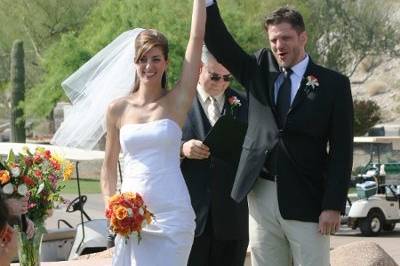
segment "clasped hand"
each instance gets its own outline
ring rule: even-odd
[[[193,159],[207,159],[210,155],[209,147],[205,145],[199,140],[191,139],[183,144],[182,147],[182,153],[186,158]]]

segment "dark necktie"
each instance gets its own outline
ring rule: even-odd
[[[291,81],[290,76],[293,72],[290,68],[288,69],[284,69],[284,78],[283,82],[279,88],[277,99],[277,107],[279,122],[279,128],[283,128],[286,122],[286,117],[290,107],[291,99]]]

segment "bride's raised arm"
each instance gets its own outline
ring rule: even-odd
[[[187,112],[191,106],[193,98],[196,92],[196,88],[198,80],[201,61],[201,54],[205,31],[206,10],[205,9],[205,0],[193,0],[193,6],[192,19],[190,35],[185,55],[180,79],[171,93],[171,97],[174,101],[182,114]]]

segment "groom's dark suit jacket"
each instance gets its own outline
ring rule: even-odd
[[[196,214],[196,236],[202,234],[206,226],[208,217],[211,213],[212,221],[212,227],[214,231],[214,235],[220,240],[248,239],[248,212],[247,201],[245,200],[240,203],[235,202],[230,196],[239,159],[235,161],[224,161],[213,156],[211,151],[210,159],[200,160],[184,159],[181,164],[181,168],[190,193],[191,202]],[[184,142],[192,139],[203,140],[212,128],[197,96],[194,100],[193,105],[183,128],[183,132],[182,141]],[[240,121],[247,122],[247,105],[245,99],[232,89],[228,88],[225,92],[225,102],[222,114],[231,115],[230,106],[227,100],[231,96],[237,96],[243,105],[235,109],[233,115]]]
[[[279,74],[279,69],[270,49],[262,49],[253,55],[249,55],[238,46],[227,30],[220,16],[218,8],[216,4],[207,8],[207,18],[205,42],[210,51],[235,77],[249,92],[249,122],[236,177],[231,196],[238,201],[243,200],[252,188],[258,176],[266,174],[265,163],[271,164],[270,159],[277,156],[276,171],[279,208],[283,218],[304,221],[317,222],[322,210],[337,210],[344,211],[352,164],[353,132],[353,107],[349,79],[340,74],[317,65],[310,60],[300,87],[289,111],[286,124],[280,131],[277,126],[277,113],[273,99],[274,83]],[[318,79],[319,85],[313,90],[305,84],[311,74]]]

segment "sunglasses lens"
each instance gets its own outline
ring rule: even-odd
[[[221,80],[221,78],[226,82],[228,82],[232,80],[232,75],[222,75],[222,76],[218,74],[209,72],[210,76],[210,79],[213,81],[217,81]]]
[[[214,81],[218,81],[222,78],[219,76],[211,76],[210,79]]]
[[[228,75],[229,76],[223,76],[224,81],[228,82],[231,81],[232,81],[232,76]]]

